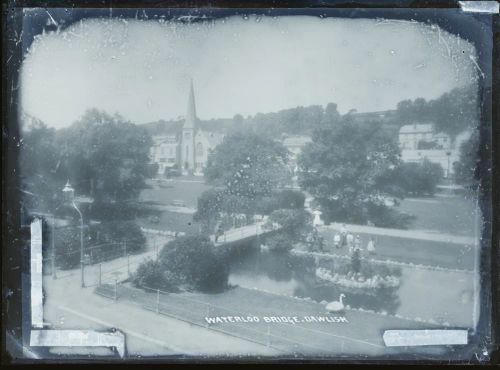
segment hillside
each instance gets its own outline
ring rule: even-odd
[[[397,104],[397,109],[384,111],[359,113],[353,110],[344,115],[339,115],[336,104],[330,103],[324,107],[319,105],[303,106],[267,113],[258,113],[253,116],[244,117],[236,114],[233,118],[222,118],[198,121],[199,127],[205,130],[226,133],[232,130],[247,129],[277,138],[284,134],[291,135],[310,135],[315,127],[326,124],[334,124],[342,119],[348,119],[354,122],[370,124],[376,122],[382,123],[385,128],[396,136],[400,126],[411,123],[425,123],[430,122],[436,125],[437,130],[448,134],[453,138],[461,132],[476,125],[479,121],[478,105],[474,86],[464,86],[450,91],[433,100],[427,101],[421,97],[414,100],[403,100]],[[143,124],[152,135],[171,134],[179,134],[182,128],[183,120],[173,120],[167,121],[162,120],[155,122]]]

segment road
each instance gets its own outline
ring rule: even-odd
[[[44,321],[52,324],[50,329],[84,329],[105,330],[113,327],[122,330],[126,336],[127,351],[129,355],[134,356],[189,354],[197,356],[206,355],[244,355],[250,353],[260,355],[274,355],[275,351],[264,346],[194,326],[184,322],[149,312],[138,306],[119,300],[115,301],[95,294],[94,289],[98,281],[98,266],[86,268],[85,274],[86,288],[80,288],[80,274],[78,269],[67,271],[59,271],[58,278],[54,280],[51,276],[45,276],[43,284],[46,297],[44,308]],[[111,283],[115,280],[120,281],[126,278],[128,263],[126,256],[102,264],[103,276],[103,282]],[[153,256],[154,251],[150,251],[140,255],[136,255],[130,268],[132,273],[140,261]],[[73,353],[80,351],[87,353],[88,349],[79,349],[75,347]]]

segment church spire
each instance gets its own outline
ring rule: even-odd
[[[196,124],[196,111],[195,102],[194,91],[193,82],[191,78],[190,85],[190,89],[188,99],[188,103],[186,116],[184,125],[183,129],[194,129]]]

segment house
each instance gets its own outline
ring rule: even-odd
[[[440,164],[443,169],[446,178],[450,177],[453,173],[453,164],[459,160],[459,151],[460,143],[470,136],[470,133],[466,132],[459,134],[454,142],[449,135],[442,132],[435,133],[435,126],[429,123],[423,124],[415,124],[403,125],[399,131],[399,143],[402,161],[419,163],[426,159],[430,162]]]

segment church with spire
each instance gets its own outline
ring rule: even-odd
[[[150,151],[150,155],[151,163],[156,163],[158,166],[158,175],[163,175],[173,171],[180,172],[185,175],[192,174],[202,176],[210,153],[216,146],[222,142],[224,135],[217,132],[205,131],[200,128],[196,114],[195,91],[191,80],[189,89],[186,115],[183,123],[181,132],[173,135],[161,135],[153,136],[153,145]]]

